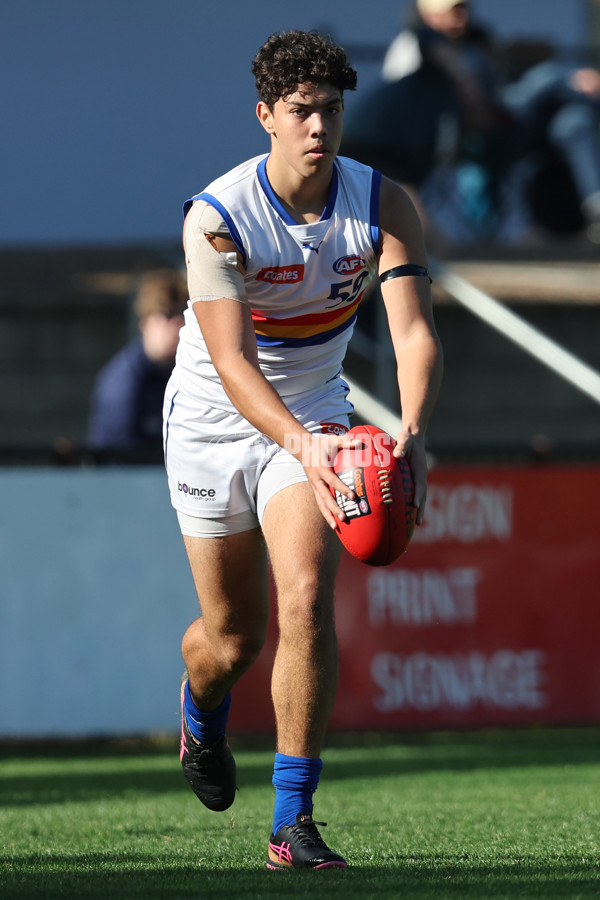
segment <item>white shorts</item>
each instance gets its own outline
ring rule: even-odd
[[[237,413],[205,405],[185,394],[171,380],[165,395],[164,418],[164,439],[165,461],[172,505],[177,510],[182,532],[194,536],[221,536],[255,528],[261,523],[267,503],[274,494],[291,485],[306,480],[305,468],[289,452],[257,431],[247,420]],[[316,390],[285,398],[287,407],[309,431],[324,433],[343,433],[349,428],[349,416],[353,408],[347,399],[348,387],[341,379],[337,378]]]

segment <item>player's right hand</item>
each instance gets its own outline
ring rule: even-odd
[[[317,504],[326,521],[332,529],[336,528],[339,521],[345,521],[345,513],[340,508],[331,492],[331,488],[351,500],[355,499],[354,491],[343,482],[333,471],[333,462],[339,450],[345,448],[357,448],[362,446],[362,440],[341,435],[328,435],[308,433],[303,437],[301,453],[295,455],[303,465],[309,482],[313,489]]]

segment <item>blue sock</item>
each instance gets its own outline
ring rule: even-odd
[[[313,806],[312,797],[319,783],[319,777],[323,764],[321,758],[309,758],[290,756],[276,752],[272,782],[276,790],[273,825],[273,835],[283,826],[295,824],[297,814],[307,811],[312,813]]]
[[[228,693],[219,707],[211,711],[202,711],[197,707],[192,698],[189,688],[189,681],[186,681],[184,689],[184,711],[188,726],[193,736],[199,741],[206,744],[214,743],[221,735],[225,733],[232,696]]]

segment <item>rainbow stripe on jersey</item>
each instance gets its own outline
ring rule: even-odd
[[[362,293],[352,304],[345,308],[287,318],[268,317],[252,310],[252,316],[258,345],[262,347],[295,347],[323,343],[355,324],[358,307],[363,297]]]

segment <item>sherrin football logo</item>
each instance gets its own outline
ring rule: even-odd
[[[359,255],[350,255],[339,258],[333,265],[334,271],[339,274],[354,274],[365,266],[365,261]]]
[[[371,509],[367,500],[364,473],[364,469],[360,467],[356,467],[348,470],[337,472],[338,476],[345,484],[353,489],[356,495],[356,500],[350,500],[336,490],[335,493],[335,498],[338,504],[345,514],[348,521],[357,518],[371,514]]]

